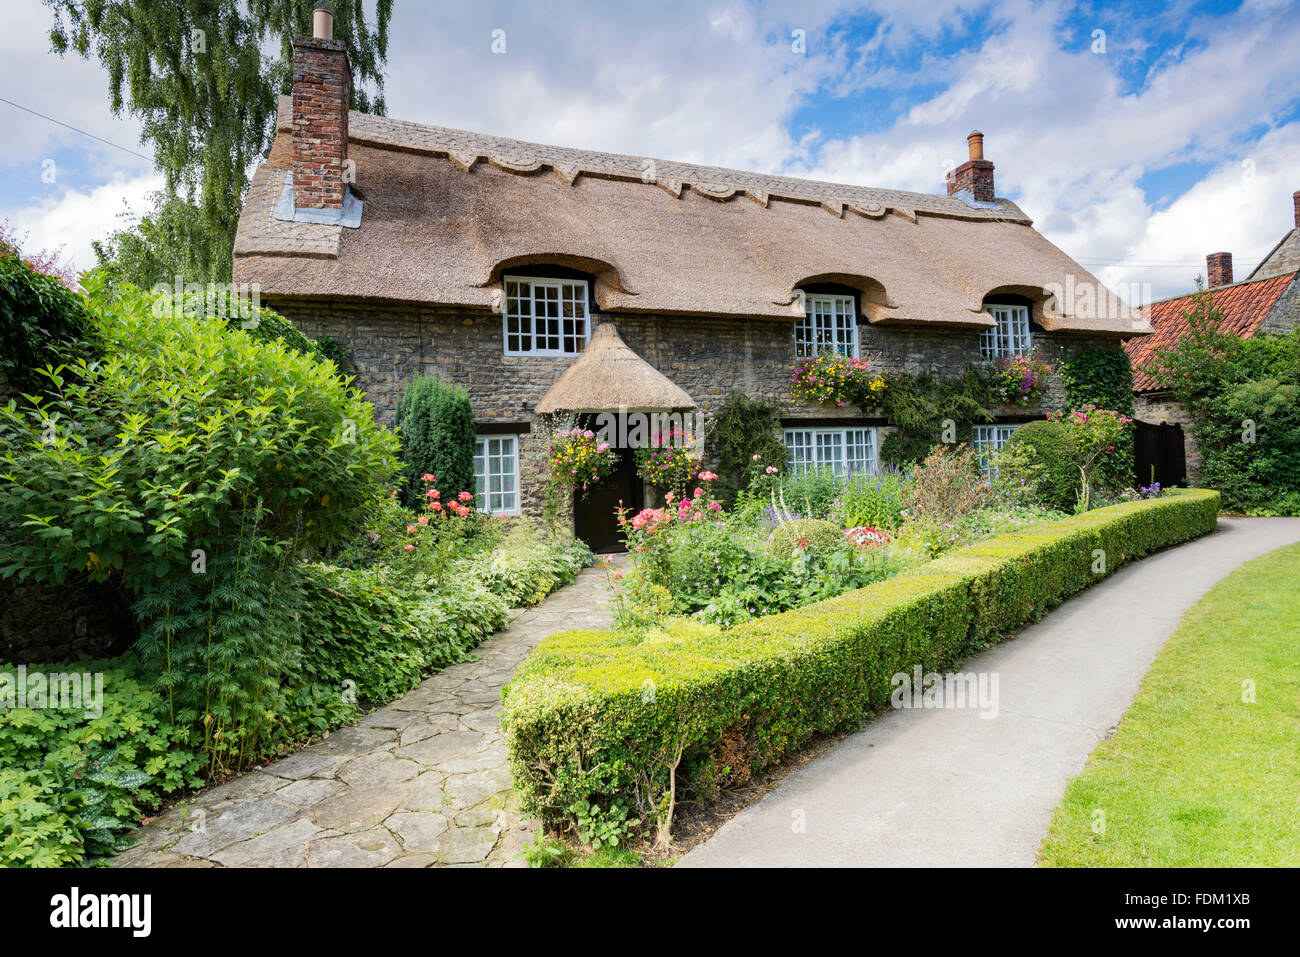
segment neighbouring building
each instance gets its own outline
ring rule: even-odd
[[[262,300],[312,336],[329,334],[349,349],[381,421],[390,422],[401,390],[414,373],[432,374],[468,388],[478,424],[480,506],[514,514],[539,507],[543,477],[526,465],[544,411],[713,411],[733,390],[777,400],[792,468],[873,469],[887,421],[868,410],[816,407],[792,401],[789,381],[797,359],[826,349],[870,359],[878,369],[960,374],[969,363],[1030,351],[1054,365],[1084,346],[1120,350],[1123,340],[1149,331],[1141,316],[1038,232],[1022,209],[994,192],[994,165],[983,156],[983,134],[969,135],[969,159],[948,174],[946,196],[846,185],[532,143],[348,111],[349,69],[343,44],[333,40],[328,16],[317,16],[317,35],[294,42],[293,96],[281,98],[275,140],[246,197],[234,250],[234,279],[259,284]],[[605,488],[575,504],[577,528],[593,545],[609,544],[611,503],[641,504],[645,494],[627,453],[623,467]],[[1053,375],[1040,407],[1016,408],[973,434],[980,449],[997,448],[1017,425],[1061,404],[1061,382]]]
[[[1196,483],[1200,456],[1191,435],[1188,411],[1161,389],[1150,372],[1155,351],[1172,345],[1188,333],[1187,314],[1193,305],[1190,293],[1152,303],[1142,310],[1154,332],[1126,343],[1134,373],[1135,406],[1138,476],[1143,479],[1155,478],[1165,484]],[[1215,307],[1222,315],[1220,331],[1242,337],[1288,333],[1300,325],[1300,207],[1300,190],[1292,195],[1294,225],[1244,281],[1234,282],[1232,254],[1224,251],[1206,256],[1206,283]]]

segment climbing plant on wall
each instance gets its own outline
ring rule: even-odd
[[[1109,350],[1089,347],[1083,349],[1061,363],[1060,372],[1064,387],[1066,410],[1076,410],[1088,404],[1129,414],[1133,413],[1133,374],[1128,356],[1123,350]]]
[[[993,421],[995,417],[991,410],[994,400],[992,386],[987,375],[979,368],[969,364],[963,374],[953,377],[942,377],[930,372],[916,374],[898,373],[887,375],[881,403],[886,416],[897,429],[885,438],[880,451],[883,460],[901,466],[923,461],[935,446],[951,437],[955,442],[970,442],[972,424]],[[950,423],[952,431],[945,435],[946,428]]]

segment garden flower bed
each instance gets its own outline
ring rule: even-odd
[[[816,734],[851,728],[888,702],[894,674],[943,669],[1027,622],[1130,561],[1212,531],[1217,525],[1218,493],[1198,490],[1114,505],[1007,534],[949,554],[862,589],[729,629],[692,623],[637,634],[624,631],[582,631],[551,635],[530,655],[506,689],[503,718],[516,782],[527,810],[557,824],[576,802],[632,807],[642,820],[656,822],[660,843],[667,842],[680,785],[706,800],[716,789],[782,759]]]

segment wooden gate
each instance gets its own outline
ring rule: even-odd
[[[1134,440],[1136,486],[1144,487],[1156,482],[1163,487],[1186,485],[1186,469],[1184,435],[1181,424],[1152,424],[1136,421]]]

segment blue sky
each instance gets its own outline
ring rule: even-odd
[[[1016,200],[1052,240],[1133,301],[1189,289],[1208,251],[1230,250],[1241,278],[1292,224],[1291,192],[1300,188],[1300,20],[1295,2],[1074,3],[883,0],[875,3],[672,0],[654,6],[535,2],[455,4],[396,0],[387,83],[389,114],[407,119],[556,143],[886,187],[942,192],[944,172],[964,159],[966,131],[979,127],[996,170],[998,193]],[[92,264],[88,243],[113,228],[125,208],[139,209],[158,181],[138,142],[138,123],[108,112],[106,78],[97,65],[48,53],[49,12],[36,0],[8,0],[8,29],[0,42],[0,95],[126,148],[111,147],[0,103],[0,212],[35,246],[62,246],[80,268]],[[505,30],[506,53],[490,50],[493,30]]]

